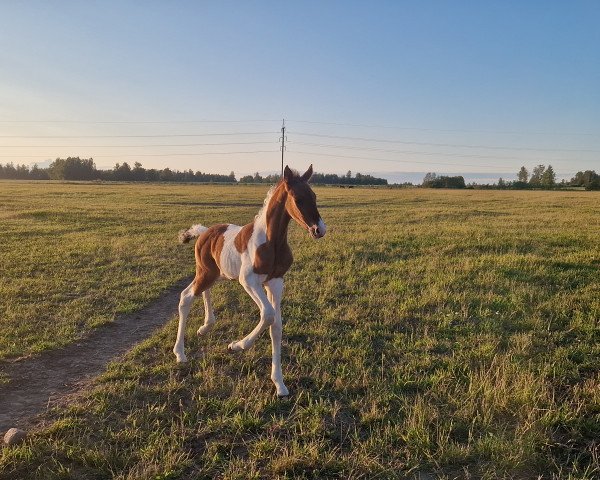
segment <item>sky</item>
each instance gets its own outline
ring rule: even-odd
[[[163,168],[243,175],[257,171],[263,174],[279,172],[281,160],[280,143],[282,120],[286,123],[285,163],[302,171],[312,163],[319,173],[371,173],[395,182],[416,181],[426,172],[464,175],[467,179],[514,179],[521,165],[552,164],[560,178],[570,178],[578,170],[600,169],[600,1],[590,1],[326,1],[285,2],[257,1],[53,1],[35,2],[0,2],[0,162],[47,165],[54,158],[71,156],[92,157],[99,168],[111,168],[116,163],[142,163],[145,168]]]

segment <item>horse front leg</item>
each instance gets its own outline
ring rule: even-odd
[[[261,276],[253,272],[240,275],[240,282],[244,288],[258,306],[260,310],[260,320],[252,332],[241,340],[232,342],[228,345],[228,349],[235,352],[249,349],[253,346],[257,338],[263,331],[274,323],[275,319],[275,310],[271,304],[262,286]]]
[[[266,283],[265,285],[269,299],[275,311],[275,319],[273,323],[270,327],[270,333],[272,348],[272,360],[271,379],[276,387],[277,395],[280,397],[288,396],[289,392],[283,380],[281,361],[282,322],[281,309],[281,301],[283,293],[283,287],[284,285],[283,278],[275,278]]]

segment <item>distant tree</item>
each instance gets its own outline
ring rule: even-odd
[[[386,179],[375,177],[371,175],[358,173],[354,178],[347,176],[347,173],[343,175],[333,174],[326,174],[315,172],[309,181],[313,184],[346,185],[387,185],[388,183]],[[273,174],[272,178],[278,181],[279,176]]]
[[[280,176],[277,174],[271,174],[264,177],[257,172],[253,175],[255,176],[248,175],[240,178],[240,183],[253,183],[276,184],[280,180]],[[229,176],[224,176],[225,181],[231,181],[235,182],[235,176],[232,171]]]
[[[145,171],[146,180],[149,181],[153,181],[155,182],[160,180],[160,172],[156,169],[149,169]]]
[[[192,182],[196,180],[195,174],[194,173],[192,169],[188,169],[188,171],[184,172],[184,181],[188,182]]]
[[[432,172],[428,172],[424,177],[422,182],[423,186],[431,186],[431,185],[437,178],[437,177],[436,173]]]
[[[162,181],[168,181],[166,182],[174,181],[175,177],[175,176],[172,171],[168,168],[164,168],[163,170],[159,171],[159,180]]]
[[[99,179],[105,181],[197,182],[235,183],[236,179],[233,170],[229,175],[205,173],[198,171],[194,173],[191,169],[184,171],[173,170],[166,168],[162,170],[152,169],[145,169],[140,162],[135,162],[132,169],[127,163],[116,163],[112,169],[104,170],[97,170],[92,159],[81,159],[77,157],[70,157],[66,159],[57,158],[48,169],[39,169],[36,164],[30,169],[27,165],[0,164],[0,178],[7,179],[38,179],[87,180]],[[349,178],[345,175],[329,174],[323,174],[315,172],[310,182],[317,184],[378,185],[388,185],[387,180],[366,174],[357,173],[354,178]],[[253,183],[276,184],[280,179],[279,173],[262,176],[257,172],[253,175],[248,175],[241,178],[239,183]]]
[[[93,159],[81,159],[78,157],[69,157],[65,159],[58,158],[50,164],[48,171],[50,179],[67,180],[91,180],[98,177],[95,165]]]
[[[143,165],[139,162],[135,162],[134,167],[131,173],[132,173],[132,179],[135,181],[142,181],[146,180],[146,170],[141,166]]]
[[[451,177],[445,177],[447,178],[446,183],[446,188],[459,188],[461,189],[466,187],[465,181],[463,176],[455,176]]]
[[[544,173],[545,169],[544,165],[540,164],[533,169],[529,182],[531,186],[540,186],[542,177]]]
[[[529,172],[523,165],[517,175],[519,183],[520,182],[522,182],[526,183],[528,180]]]
[[[32,176],[28,166],[24,165],[14,165],[12,162],[5,165],[0,165],[0,178],[9,179],[39,179],[39,178]],[[46,171],[36,170],[35,175],[40,174],[47,173]],[[44,178],[49,178],[46,174]],[[37,166],[34,167],[37,169]]]
[[[438,176],[434,173],[427,173],[423,180],[422,186],[432,188],[467,188],[463,176]]]
[[[46,180],[50,179],[47,167],[43,169],[39,168],[37,164],[34,164],[30,172],[29,178],[33,179],[34,180]]]
[[[595,171],[591,170],[587,170],[583,172],[581,171],[577,172],[570,182],[570,186],[577,186],[584,187],[589,190],[599,189],[598,185],[600,184],[600,176]]]
[[[351,170],[348,170],[346,174],[346,178],[349,179],[353,178],[352,177],[352,173]]]
[[[272,184],[276,184],[280,179],[280,175],[272,174],[263,178],[263,182],[265,183]]]
[[[545,188],[553,188],[556,183],[556,175],[551,165],[548,166],[541,175],[540,180],[540,185]]]
[[[119,181],[129,181],[133,180],[133,174],[131,168],[127,162],[125,162],[122,164],[117,163],[113,169],[113,179]]]
[[[584,170],[581,180],[581,185],[585,187],[586,187],[600,177],[599,176],[594,170],[586,170],[585,172]]]
[[[596,175],[585,188],[587,189],[585,190],[600,190],[600,175]]]
[[[502,177],[500,177],[498,181],[498,188],[502,188],[500,189],[506,188],[506,183]]]

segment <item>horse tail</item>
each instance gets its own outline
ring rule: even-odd
[[[202,225],[198,224],[193,226],[186,230],[180,230],[178,237],[180,243],[188,243],[192,239],[196,238],[209,229]]]

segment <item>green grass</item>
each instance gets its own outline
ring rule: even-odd
[[[277,400],[270,378],[270,350],[267,334],[248,353],[229,355],[225,345],[251,331],[257,319],[256,307],[237,283],[219,284],[213,293],[218,323],[211,336],[198,340],[193,333],[202,320],[201,302],[195,303],[188,331],[188,366],[176,366],[172,352],[176,321],[133,350],[124,360],[114,363],[76,403],[46,414],[47,424],[21,446],[0,450],[0,478],[116,478],[120,479],[249,478],[403,478],[423,472],[443,478],[598,478],[600,472],[600,241],[599,193],[588,192],[539,192],[336,189],[317,188],[328,236],[315,242],[294,225],[289,233],[296,261],[285,279],[283,368],[291,399]],[[172,281],[193,271],[192,249],[172,244],[177,229],[193,222],[246,221],[253,216],[266,191],[257,187],[81,185],[2,183],[3,225],[9,222],[8,237],[13,247],[34,253],[3,257],[12,294],[3,307],[3,323],[12,310],[37,309],[64,322],[65,343],[91,328],[87,311],[109,320],[115,311],[136,309]],[[47,241],[52,243],[57,259],[44,265],[43,287],[54,296],[24,294],[22,272],[35,271]],[[76,291],[84,297],[74,308],[69,274],[95,277]],[[34,344],[48,342],[30,315],[25,323]],[[6,357],[37,350],[23,344],[3,350]],[[28,234],[23,219],[38,225],[35,236]],[[68,252],[69,269],[60,268],[60,258]],[[109,276],[93,264],[111,264]],[[134,231],[132,242],[123,234]]]
[[[91,329],[112,321],[117,314],[135,311],[179,279],[194,274],[194,266],[188,251],[177,246],[177,230],[200,218],[209,224],[229,217],[239,222],[251,218],[260,202],[258,190],[250,187],[206,188],[191,185],[176,187],[159,185],[26,183],[20,182],[0,182],[0,266],[3,276],[0,286],[0,359],[25,356],[48,349],[53,349],[86,335]]]

